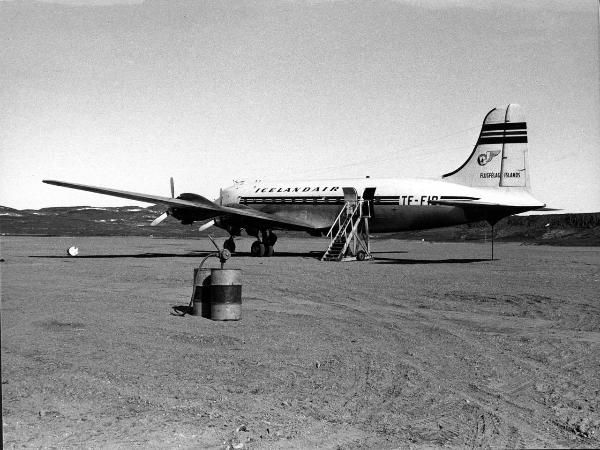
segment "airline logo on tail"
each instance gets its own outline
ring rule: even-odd
[[[479,165],[482,166],[486,165],[489,162],[496,156],[500,153],[500,149],[495,151],[488,151],[487,153],[479,155],[477,160]]]

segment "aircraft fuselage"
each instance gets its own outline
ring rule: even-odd
[[[521,189],[504,189],[474,188],[439,180],[421,179],[390,179],[357,178],[351,179],[268,182],[239,182],[232,186],[222,190],[221,195],[217,202],[223,205],[254,209],[281,217],[297,219],[312,223],[318,228],[325,230],[329,228],[344,205],[343,187],[353,187],[360,197],[366,188],[376,188],[373,203],[373,215],[369,221],[370,230],[374,233],[393,232],[449,226],[486,219],[484,210],[472,210],[451,206],[430,204],[431,201],[449,199],[475,199],[492,203],[509,204],[528,210],[533,206],[544,206],[527,192]],[[510,213],[520,212],[512,208]]]

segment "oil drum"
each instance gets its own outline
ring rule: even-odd
[[[192,315],[196,316],[200,316],[208,318],[210,313],[210,289],[211,269],[202,269],[194,268],[193,300],[192,309]]]
[[[210,282],[210,313],[208,318],[221,321],[232,320],[241,320],[241,294],[242,290],[241,279],[241,269],[211,269]]]

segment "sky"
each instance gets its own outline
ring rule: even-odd
[[[213,199],[234,180],[260,180],[360,177],[438,177],[459,167],[472,151],[483,117],[492,107],[520,103],[527,118],[532,192],[538,199],[565,212],[600,212],[600,91],[598,0],[499,0],[293,1],[66,0],[0,2],[0,168],[0,204],[19,209],[77,205],[110,206],[137,204],[132,201],[41,184],[43,179],[55,179],[159,195],[169,195],[169,177],[174,177],[176,193],[194,192]]]

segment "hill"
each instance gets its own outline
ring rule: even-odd
[[[0,206],[0,233],[7,235],[74,236],[145,236],[187,238],[205,236],[207,232],[199,233],[197,224],[190,226],[181,224],[173,219],[168,219],[155,227],[151,227],[150,223],[165,210],[159,206],[141,207],[109,207],[103,208],[84,206],[42,208],[38,210],[19,210]],[[500,221],[495,227],[495,240],[512,241],[536,244],[594,246],[600,246],[600,213],[582,213],[521,216],[511,216]],[[467,241],[488,240],[491,236],[491,228],[486,222],[428,230],[386,234],[385,238],[412,239],[435,241]],[[225,232],[217,228],[211,228],[210,233],[217,236],[226,236]],[[296,233],[279,232],[283,235]]]
[[[579,214],[555,214],[520,216],[510,216],[499,221],[494,228],[494,238],[498,241],[507,241],[537,244],[571,246],[600,246],[600,213],[581,213]],[[487,240],[491,239],[491,226],[485,221],[465,225],[427,230],[398,233],[393,236],[400,239],[422,239],[432,241],[468,241]]]
[[[159,206],[141,207],[132,206],[103,208],[86,206],[58,207],[43,208],[38,210],[18,210],[0,206],[0,233],[7,235],[76,236],[149,236],[182,238],[199,236],[198,226],[183,225],[173,219],[167,219],[157,226],[151,228],[150,223],[157,217],[164,212],[164,208]],[[221,230],[213,228],[210,234],[223,235],[227,234]]]

